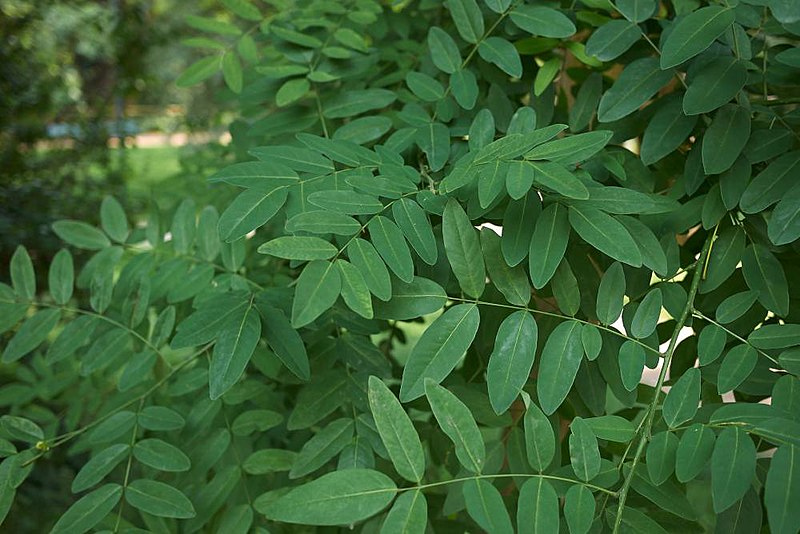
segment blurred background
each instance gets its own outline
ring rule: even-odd
[[[74,218],[94,222],[103,195],[112,194],[122,201],[133,220],[150,210],[157,197],[159,209],[168,213],[181,198],[192,197],[199,203],[211,200],[204,178],[221,164],[227,140],[226,90],[219,79],[187,89],[175,86],[175,80],[197,57],[196,50],[182,42],[194,32],[185,22],[188,15],[219,16],[220,2],[172,0],[0,0],[0,266],[4,271],[17,244],[25,244],[36,263],[46,264],[61,244],[49,227],[52,220]]]

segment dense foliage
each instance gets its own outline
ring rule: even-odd
[[[211,51],[177,79],[185,87],[221,73],[242,111],[231,128],[237,160],[209,178],[222,192],[242,190],[221,210],[184,201],[170,217],[155,212],[134,226],[113,196],[103,201],[99,227],[70,219],[53,227],[67,245],[47,267],[48,288],[40,288],[28,253],[20,246],[10,263],[11,285],[0,284],[0,331],[5,332],[0,400],[9,413],[0,417],[0,514],[14,531],[14,500],[38,472],[55,464],[70,473],[73,497],[52,531],[287,532],[329,526],[368,532],[738,532],[796,533],[800,527],[800,189],[799,184],[800,7],[793,0],[524,2],[507,0],[412,0],[388,5],[370,0],[271,2],[224,0],[229,16],[188,19],[200,33],[188,43]],[[91,252],[87,263],[74,266],[70,249]]]

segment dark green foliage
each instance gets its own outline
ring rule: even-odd
[[[75,496],[54,531],[147,529],[152,531],[292,532],[304,525],[374,532],[760,532],[797,533],[800,486],[800,349],[798,257],[798,15],[791,2],[773,0],[724,4],[640,0],[553,2],[451,0],[384,5],[370,0],[292,3],[276,9],[245,0],[226,0],[227,18],[190,18],[211,52],[179,76],[178,85],[195,84],[220,73],[242,111],[233,140],[239,160],[209,178],[220,193],[239,188],[239,196],[218,210],[184,201],[172,217],[135,225],[112,198],[103,202],[98,225],[61,221],[54,229],[72,249],[88,250],[85,263],[62,251],[50,265],[47,288],[35,274],[46,269],[21,247],[10,261],[10,283],[0,285],[0,326],[4,333],[2,403],[9,411],[0,420],[0,518],[5,516],[25,479],[69,456]]]

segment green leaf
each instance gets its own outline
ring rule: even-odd
[[[454,443],[456,455],[462,466],[474,473],[480,473],[486,460],[486,453],[483,439],[473,416],[469,409],[454,394],[430,379],[425,379],[425,392],[434,415],[441,429],[450,439]]]
[[[104,479],[123,459],[127,458],[130,448],[129,444],[116,444],[108,447],[94,456],[84,464],[72,482],[71,489],[72,493],[78,493],[90,488]]]
[[[452,74],[459,70],[462,59],[458,47],[455,42],[446,31],[436,26],[432,26],[429,30],[427,39],[428,47],[431,53],[431,57],[434,64],[438,69],[448,74]]]
[[[394,222],[383,216],[375,216],[367,225],[373,245],[390,269],[403,281],[409,283],[413,280],[414,272],[413,260],[402,232]]]
[[[622,311],[626,286],[624,271],[620,263],[615,262],[606,270],[601,279],[597,295],[596,310],[597,316],[602,324],[609,325],[615,322],[619,317]]]
[[[480,232],[481,243],[490,280],[503,295],[509,303],[525,307],[531,299],[531,290],[527,275],[523,266],[509,267],[501,253],[501,238],[492,230],[484,227]]]
[[[425,471],[425,457],[419,436],[410,419],[397,399],[384,382],[372,375],[369,379],[369,405],[382,441],[397,472],[404,478],[412,482],[419,483],[424,475]]]
[[[569,207],[569,221],[573,229],[588,243],[614,259],[632,266],[637,267],[642,266],[642,258],[638,246],[624,226],[611,216],[593,208],[574,206]]]
[[[7,364],[18,360],[35,349],[42,343],[57,324],[61,316],[61,310],[57,308],[47,308],[38,311],[31,317],[26,320],[6,345],[2,357],[2,362]]]
[[[297,524],[326,526],[347,525],[371,517],[385,508],[393,499],[397,491],[395,483],[388,477],[380,472],[364,469],[349,469],[329,473],[315,480],[297,487],[279,498],[256,509],[270,520]]]
[[[347,385],[345,377],[338,371],[316,373],[312,378],[312,383],[302,388],[287,423],[287,429],[291,431],[310,427],[338,409],[344,401],[343,391]],[[349,344],[348,348],[353,347]]]
[[[692,79],[683,99],[682,106],[686,115],[694,115],[711,112],[732,100],[744,86],[747,80],[747,68],[743,62],[733,57],[718,57],[704,65],[703,69]]]
[[[407,198],[403,198],[392,205],[392,213],[395,221],[412,247],[424,262],[430,265],[436,264],[438,256],[438,251],[432,227],[427,215],[417,202]]]
[[[519,200],[509,202],[503,217],[503,233],[501,237],[501,248],[506,264],[513,267],[519,264],[527,257],[534,231],[536,221],[542,210],[538,192],[532,191]]]
[[[718,392],[721,394],[736,389],[752,372],[756,365],[758,359],[758,355],[755,349],[751,346],[747,344],[741,344],[731,348],[725,356],[719,369],[718,380]]]
[[[220,68],[220,57],[216,55],[202,58],[192,64],[182,72],[175,82],[178,87],[188,87],[199,83],[209,78],[218,72]]]
[[[445,3],[456,26],[457,31],[464,40],[470,43],[477,44],[484,33],[484,23],[480,9],[475,0],[447,0]]]
[[[188,457],[178,448],[160,439],[151,438],[138,441],[133,448],[133,455],[140,462],[161,471],[176,472],[186,471],[191,467],[191,463]]]
[[[454,199],[450,199],[445,207],[443,216],[442,229],[445,251],[449,262],[462,290],[469,296],[476,298],[480,297],[484,290],[486,274],[483,256],[481,252],[478,234],[461,205]]]
[[[268,473],[289,471],[297,455],[294,451],[278,449],[264,449],[253,452],[243,461],[243,468],[246,473],[256,475],[268,474]]]
[[[388,513],[385,521],[381,529],[381,534],[413,534],[417,532],[425,531],[428,515],[428,511],[427,502],[423,493],[419,490],[403,492],[396,500],[394,504]]]
[[[469,69],[460,69],[450,75],[450,85],[451,91],[457,102],[463,108],[469,110],[474,108],[478,95],[479,90],[476,77]]]
[[[674,470],[676,462],[676,453],[679,441],[677,437],[672,433],[668,431],[663,431],[654,435],[647,447],[646,454],[646,459],[647,471],[651,482],[656,486],[663,484],[672,474]]]
[[[370,291],[380,300],[387,301],[392,297],[392,288],[390,276],[387,267],[371,243],[360,238],[356,238],[348,245],[347,250],[348,257],[353,265],[360,271],[365,280]]]
[[[591,480],[599,474],[601,466],[601,460],[597,440],[591,429],[581,417],[575,417],[570,424],[569,450],[571,466],[577,477],[583,481],[587,481]]]
[[[413,71],[406,73],[405,81],[412,93],[425,102],[436,102],[444,97],[444,87],[434,78],[426,74]]]
[[[632,391],[636,389],[641,379],[646,357],[643,347],[639,344],[632,340],[627,340],[619,350],[618,362],[620,374],[623,386],[628,391]]]
[[[285,165],[272,162],[251,161],[233,164],[225,167],[211,176],[208,181],[212,183],[222,182],[240,187],[256,189],[266,192],[278,187],[292,185],[299,182],[299,177],[293,169]]]
[[[61,305],[65,305],[70,299],[73,293],[74,277],[74,269],[72,257],[68,250],[62,249],[53,257],[48,274],[49,289],[51,294],[56,302]]]
[[[503,193],[509,166],[505,161],[499,160],[478,168],[478,197],[481,208],[487,208]]]
[[[602,416],[583,419],[583,421],[597,438],[622,443],[626,443],[632,440],[635,435],[635,426],[629,421],[619,416],[611,415]]]
[[[168,431],[181,429],[185,424],[185,419],[177,412],[169,408],[158,406],[148,406],[141,410],[138,415],[138,423],[142,428],[153,431]]]
[[[695,423],[685,430],[680,439],[676,452],[676,459],[675,474],[678,481],[684,483],[694,479],[706,468],[713,452],[716,437],[713,430],[699,423]]]
[[[163,517],[183,519],[195,517],[196,513],[193,505],[183,492],[167,484],[153,480],[139,479],[130,483],[125,492],[126,501],[132,506],[146,513],[159,517]]]
[[[716,320],[722,324],[727,324],[739,318],[747,312],[757,300],[758,296],[757,292],[749,290],[734,294],[728,297],[719,304],[716,311]]]
[[[438,122],[432,122],[418,129],[415,136],[416,142],[427,156],[428,162],[432,171],[437,171],[442,169],[448,160],[450,152],[450,134],[449,130],[445,125]]]
[[[321,208],[339,213],[350,215],[369,215],[380,213],[384,208],[383,204],[374,196],[348,191],[344,191],[326,190],[310,194],[307,200],[312,204]]]
[[[355,218],[339,213],[331,212],[323,210],[313,210],[299,213],[293,216],[286,221],[285,229],[289,232],[306,232],[316,234],[331,234],[347,236],[351,236],[357,233],[362,229],[361,225]]]
[[[338,259],[335,263],[339,271],[342,284],[341,293],[346,305],[351,309],[366,319],[372,319],[373,315],[373,311],[371,298],[369,290],[363,277],[358,269],[350,263],[342,259]]]
[[[719,174],[730,168],[739,156],[750,135],[750,112],[744,108],[733,104],[728,104],[719,109],[707,131],[703,142],[702,153],[703,166],[706,174]]]
[[[524,416],[524,430],[526,450],[528,461],[530,465],[534,470],[542,472],[549,466],[553,459],[555,452],[555,437],[552,426],[543,412],[533,402],[529,402]]]
[[[529,250],[529,271],[534,287],[540,290],[551,279],[563,257],[569,240],[570,227],[566,208],[560,204],[553,203],[542,211],[541,215],[537,219]]]
[[[338,249],[329,242],[317,237],[297,236],[281,236],[259,246],[257,252],[261,254],[265,254],[281,258],[295,260],[304,260],[304,261],[329,259],[336,255]]]
[[[800,345],[800,325],[794,324],[771,324],[769,325],[763,325],[754,331],[748,336],[747,341],[754,347],[761,349],[773,349],[788,348],[796,345]]]
[[[794,187],[778,203],[770,216],[768,224],[768,235],[771,242],[778,246],[792,243],[800,237],[800,188]]]
[[[555,328],[548,338],[542,352],[537,384],[537,391],[542,409],[547,416],[554,413],[566,397],[572,386],[578,371],[583,355],[580,324],[576,321],[564,321]]]
[[[548,7],[536,6],[520,5],[513,10],[510,15],[511,20],[520,28],[534,35],[545,37],[550,37],[560,39],[572,36],[576,31],[576,27],[570,19],[559,11]]]
[[[363,89],[338,92],[336,97],[324,104],[323,108],[325,117],[330,119],[351,117],[365,112],[383,108],[393,103],[397,98],[394,92],[384,89]]]
[[[309,324],[333,306],[341,291],[341,276],[333,263],[321,260],[316,260],[307,264],[297,281],[292,309],[292,318],[291,323],[294,328],[299,328]]]
[[[598,357],[602,348],[602,337],[598,328],[590,324],[585,324],[582,326],[581,339],[585,354],[588,360],[593,361]]]
[[[711,461],[711,485],[714,511],[718,514],[727,509],[744,496],[751,485],[756,469],[756,449],[751,439],[743,429],[735,427],[730,427],[722,430],[715,443]]]
[[[493,162],[499,159],[509,160],[524,154],[527,159],[551,159],[551,155],[557,156],[565,154],[550,143],[559,144],[563,139],[546,143],[565,129],[567,125],[555,124],[525,134],[521,133],[511,134],[491,142],[481,147],[474,159],[474,165],[480,165]],[[487,141],[491,140],[493,133],[493,127],[491,132],[487,132]],[[529,157],[530,153],[534,153],[534,157]],[[543,148],[538,146],[544,143]]]
[[[258,8],[253,5],[249,0],[222,0],[223,5],[233,13],[247,20],[254,21],[261,21],[262,16]]]
[[[319,431],[303,445],[296,457],[288,478],[295,479],[305,476],[319,469],[341,452],[353,440],[354,424],[352,419],[341,418],[330,423]]]
[[[653,0],[616,0],[615,5],[621,14],[628,20],[637,24],[643,22],[651,17],[657,9],[657,2]]]
[[[741,258],[743,275],[748,286],[754,291],[758,292],[758,300],[767,309],[782,317],[788,315],[789,307],[788,284],[783,268],[777,258],[763,245],[756,243],[748,246]]]
[[[710,252],[704,280],[700,283],[700,293],[706,293],[715,289],[731,276],[742,259],[745,245],[745,234],[739,227],[733,227],[721,231],[716,239]]]
[[[424,379],[429,378],[439,383],[447,377],[463,357],[476,335],[480,319],[478,308],[473,304],[461,304],[452,307],[434,321],[422,334],[413,349],[404,369],[400,393],[401,401],[408,402],[424,395]]]
[[[647,165],[655,163],[676,150],[688,137],[693,130],[698,120],[697,116],[688,116],[683,112],[681,100],[677,97],[671,98],[667,97],[648,123],[643,136],[640,153],[642,162]]]
[[[598,130],[575,135],[567,136],[540,144],[526,153],[524,157],[531,160],[549,160],[565,165],[572,165],[588,159],[603,149],[611,139],[613,132],[606,130]],[[553,125],[538,131],[544,132],[548,131],[552,133],[548,139],[558,133],[563,125]],[[585,195],[577,198],[589,198]]]
[[[282,84],[275,94],[275,102],[278,107],[285,107],[297,101],[305,96],[310,91],[311,87],[309,81],[305,78],[297,78],[288,80]]]
[[[800,496],[800,475],[796,462],[798,458],[798,447],[790,445],[785,445],[778,448],[772,457],[766,479],[764,497],[770,529],[774,533],[790,533],[796,530],[800,520],[800,510],[796,505]]]
[[[672,79],[672,71],[661,69],[656,58],[647,57],[630,62],[619,76],[612,87],[606,91],[601,99],[598,110],[598,122],[612,122],[625,117],[636,111],[658,91]]]
[[[739,205],[744,213],[752,214],[760,212],[782,199],[796,183],[794,178],[800,168],[800,151],[793,151],[782,155],[772,162],[766,168],[753,178],[742,195]]]
[[[578,132],[588,127],[593,117],[600,100],[602,92],[602,76],[598,73],[592,73],[580,87],[574,104],[569,111],[569,127],[571,131]]]
[[[674,428],[694,418],[699,405],[701,389],[701,375],[699,370],[695,368],[690,368],[684,372],[682,376],[677,380],[668,393],[664,401],[662,412],[665,421],[670,428]]]
[[[530,313],[520,310],[509,315],[501,324],[498,330],[493,351],[489,360],[486,379],[490,398],[493,408],[497,414],[502,414],[507,410],[518,396],[529,377],[534,361],[538,337],[538,328],[536,322]]]
[[[504,503],[498,490],[489,482],[483,479],[473,479],[465,482],[462,489],[468,513],[483,530],[491,534],[513,534],[513,527]]]
[[[664,69],[676,66],[706,50],[719,36],[733,24],[735,17],[734,10],[726,7],[716,6],[709,6],[697,10],[680,19],[674,25],[664,41],[661,52],[660,66]]]
[[[586,42],[586,53],[597,58],[601,61],[609,61],[615,59],[624,53],[641,38],[641,33],[639,27],[635,24],[625,20],[611,20],[595,30]]]
[[[534,171],[534,181],[542,186],[566,197],[581,200],[589,199],[589,193],[585,185],[572,173],[563,166],[557,163],[549,162],[528,162]]]
[[[99,250],[109,246],[111,243],[104,233],[95,227],[79,221],[69,220],[61,220],[53,223],[52,227],[57,236],[69,244],[81,249],[90,250]]]
[[[517,78],[522,77],[522,64],[519,54],[512,44],[505,39],[498,37],[488,37],[480,42],[478,52],[482,59],[495,65],[510,76]]]
[[[0,427],[7,436],[14,440],[24,441],[30,443],[34,443],[44,439],[44,432],[38,425],[29,419],[22,417],[8,415],[4,415],[0,417]]]
[[[570,487],[565,496],[564,507],[564,514],[569,530],[570,534],[587,534],[591,527],[594,518],[596,507],[596,503],[591,491],[584,486],[579,484],[575,484]]]
[[[51,530],[50,534],[62,533],[81,534],[90,530],[108,515],[116,506],[123,494],[123,488],[118,484],[107,484],[86,495],[73,504],[59,519]]]
[[[278,187],[267,192],[256,190],[248,190],[239,194],[221,215],[219,221],[219,233],[224,241],[231,242],[243,237],[251,231],[259,228],[268,222],[283,207],[288,195],[288,189],[284,187]]]
[[[535,171],[533,166],[524,161],[511,161],[507,163],[505,168],[507,169],[505,179],[506,188],[510,196],[515,200],[520,200],[527,194],[533,184],[535,175]]]
[[[124,210],[118,201],[113,196],[107,196],[102,200],[100,213],[101,219],[101,225],[104,231],[115,241],[121,243],[125,242],[130,232],[127,219]]]
[[[263,320],[264,336],[269,345],[284,365],[295,375],[302,380],[307,380],[311,377],[308,358],[304,343],[297,332],[282,311],[270,306],[265,306],[259,303],[258,308]]]
[[[364,38],[357,32],[349,28],[340,28],[334,32],[334,37],[339,43],[358,51],[362,52],[366,52],[369,48]]]
[[[220,35],[240,35],[242,32],[236,25],[219,19],[190,15],[185,18],[188,25],[201,31],[219,34]]]
[[[231,91],[237,94],[242,91],[243,81],[243,76],[242,67],[237,55],[230,51],[229,51],[223,55],[221,66],[222,65],[223,78],[226,84]]]
[[[415,319],[440,310],[446,305],[447,296],[443,288],[435,282],[429,279],[415,276],[410,285],[400,281],[395,283],[391,298],[387,303],[375,302],[375,316],[379,318],[398,320],[402,321],[411,319]]]
[[[518,533],[544,534],[559,532],[559,502],[557,493],[550,482],[546,479],[537,477],[528,480],[520,487],[517,514]]]
[[[251,358],[261,336],[261,321],[257,312],[254,308],[250,307],[245,310],[244,315],[232,317],[222,328],[214,348],[209,369],[209,395],[212,400],[220,397],[238,382]]]
[[[660,315],[663,303],[661,290],[657,287],[650,290],[645,297],[641,300],[632,320],[630,330],[632,335],[637,338],[642,339],[648,337],[655,331]]]

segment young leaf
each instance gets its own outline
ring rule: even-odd
[[[438,383],[445,379],[455,367],[464,355],[474,339],[478,329],[480,318],[477,306],[473,304],[461,304],[451,308],[433,322],[422,334],[413,349],[404,369],[400,393],[401,401],[408,402],[424,395],[424,381],[427,377]]]
[[[583,356],[580,322],[575,321],[566,321],[559,324],[553,331],[548,338],[541,355],[541,360],[537,384],[537,392],[543,412],[549,415],[555,412],[566,397],[572,386]]]
[[[369,404],[378,431],[395,468],[402,477],[412,482],[419,483],[424,475],[425,469],[425,458],[419,436],[410,419],[395,396],[379,378],[372,375],[369,379]]]

